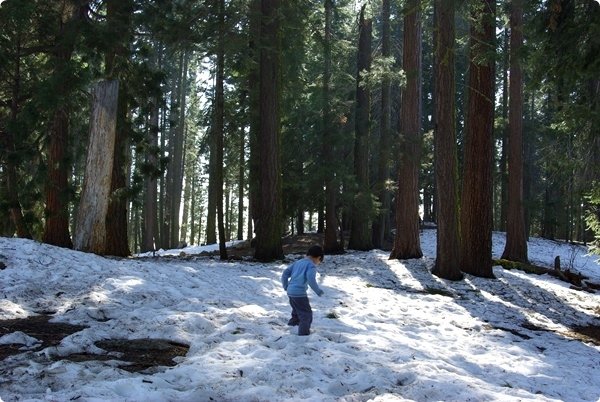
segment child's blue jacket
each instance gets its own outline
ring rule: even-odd
[[[323,290],[318,285],[316,281],[316,265],[308,258],[304,258],[297,261],[285,269],[281,277],[282,287],[286,290],[289,297],[306,297],[308,285],[319,296],[323,295]]]

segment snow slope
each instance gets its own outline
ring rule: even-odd
[[[423,260],[390,261],[385,251],[351,252],[338,256],[327,256],[318,269],[324,297],[309,294],[314,311],[313,334],[299,338],[286,324],[290,309],[278,279],[285,266],[301,256],[292,254],[283,262],[264,264],[249,262],[222,262],[205,257],[182,260],[159,258],[109,259],[20,239],[0,238],[0,258],[8,267],[0,272],[0,319],[21,318],[45,312],[55,312],[53,321],[84,325],[88,328],[65,338],[59,346],[12,356],[0,362],[0,398],[4,401],[320,401],[558,401],[600,401],[600,346],[575,340],[567,334],[573,326],[600,325],[600,295],[569,289],[569,285],[554,278],[495,268],[496,281],[468,276],[458,283],[438,279],[430,274],[435,252],[435,230],[425,230],[422,235]],[[95,341],[122,338],[165,338],[190,345],[189,353],[174,367],[133,374],[118,368],[115,361],[71,362],[60,358],[72,353],[102,353]],[[531,261],[551,266],[556,255],[561,255],[563,266],[571,266],[600,284],[600,267],[597,256],[589,256],[583,247],[532,238],[528,248]],[[0,343],[20,343],[24,349],[36,347],[38,340],[19,332],[0,337]],[[505,241],[503,234],[494,233],[494,255],[500,255]]]

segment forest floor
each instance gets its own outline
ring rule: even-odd
[[[119,368],[134,372],[143,372],[155,367],[176,365],[172,358],[187,355],[188,346],[172,342],[166,339],[144,340],[136,339],[132,340],[116,339],[97,342],[96,346],[113,353],[110,355],[80,354],[71,355],[66,358],[73,361],[104,360],[112,359],[115,354],[122,357],[118,359],[129,363]],[[0,336],[17,332],[21,332],[40,341],[36,344],[25,348],[16,344],[0,345],[0,362],[10,356],[26,352],[41,351],[46,348],[59,345],[64,338],[86,328],[78,325],[50,322],[53,316],[53,311],[48,311],[36,316],[32,316],[22,319],[0,320]],[[311,245],[322,244],[322,234],[312,233],[298,236],[290,236],[283,239],[283,249],[285,255],[304,254]],[[600,327],[596,326],[574,328],[570,337],[600,345]],[[248,241],[239,243],[227,249],[229,258],[235,260],[252,260],[254,250]],[[194,258],[198,256],[182,252],[179,256],[159,257],[160,258],[183,259]],[[219,257],[219,251],[202,252],[200,256]],[[387,244],[388,250],[393,245]]]
[[[310,246],[317,244],[322,245],[324,240],[324,235],[321,233],[309,233],[300,235],[287,236],[282,239],[282,246],[284,255],[297,254],[302,254],[306,252]],[[253,258],[254,250],[249,241],[243,241],[227,249],[229,259],[249,259]],[[385,241],[381,249],[385,251],[391,251],[393,244],[391,241]],[[203,252],[202,255],[219,256],[219,251],[212,251],[210,252]],[[349,233],[344,233],[344,249],[346,249],[349,237]]]
[[[0,337],[11,333],[20,332],[37,339],[42,342],[25,348],[17,344],[0,344],[0,362],[10,356],[30,351],[40,351],[46,348],[59,345],[64,338],[86,328],[81,326],[50,322],[53,317],[53,312],[49,311],[42,314],[21,319],[0,320]],[[179,344],[163,339],[147,340],[108,340],[100,342],[95,346],[121,356],[120,360],[129,362],[129,365],[119,367],[129,371],[144,371],[154,367],[175,365],[173,358],[186,355],[189,346]],[[313,233],[297,236],[288,236],[283,239],[283,250],[285,255],[296,254],[303,254],[312,244],[322,244],[323,235]],[[248,240],[237,244],[233,247],[228,248],[228,258],[235,260],[249,260],[253,259],[254,249]],[[75,361],[98,360],[107,360],[113,357],[104,355],[88,354],[76,354],[66,357],[70,360]],[[159,258],[182,259],[193,258],[198,256],[182,253],[178,256],[159,257]],[[199,256],[219,257],[219,250],[209,252],[202,252]]]

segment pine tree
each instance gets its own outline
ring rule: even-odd
[[[130,159],[130,124],[128,116],[130,97],[127,80],[123,71],[130,57],[128,47],[132,40],[132,18],[134,10],[133,0],[107,0],[107,23],[112,27],[114,36],[109,43],[109,47],[105,55],[105,73],[107,77],[115,77],[119,80],[116,136],[114,148],[109,207],[106,218],[107,235],[105,249],[106,254],[117,256],[126,256],[130,254],[128,242],[127,187],[127,169]]]
[[[82,21],[86,8],[77,2],[64,0],[56,3],[59,29],[56,39],[56,45],[51,55],[51,63],[54,68],[55,93],[57,97],[56,108],[53,113],[48,151],[48,178],[46,186],[46,219],[43,237],[45,243],[71,248],[72,244],[69,231],[69,185],[68,180],[70,169],[68,161],[70,133],[70,112],[71,105],[69,101],[76,79],[72,71],[71,60],[77,37],[80,33]]]
[[[280,8],[280,0],[261,0],[261,16],[259,50],[260,54],[259,83],[259,94],[260,126],[258,134],[258,142],[260,146],[260,151],[257,202],[256,237],[255,258],[260,261],[270,261],[283,258],[283,253],[281,236],[282,230],[280,139],[280,123],[279,106],[281,78],[280,73],[280,53],[281,45],[279,40],[280,20],[279,12]]]
[[[382,248],[384,241],[389,238],[390,228],[390,207],[391,199],[387,184],[390,177],[391,125],[391,109],[392,104],[391,93],[391,80],[388,75],[383,77],[381,84],[381,106],[380,131],[376,186],[377,192],[377,198],[380,205],[380,210],[378,215],[373,224],[373,245],[377,248]],[[381,22],[382,23],[381,56],[386,60],[390,58],[391,52],[390,0],[383,0]]]
[[[369,180],[368,158],[369,154],[370,118],[371,98],[369,86],[365,81],[366,74],[371,70],[372,19],[365,18],[365,4],[360,11],[358,56],[357,70],[355,138],[354,147],[354,171],[357,187],[352,206],[352,219],[350,236],[348,248],[358,250],[369,250],[373,248],[371,233],[369,226],[370,213],[372,209],[372,203]]]
[[[227,259],[226,241],[226,237],[224,221],[223,202],[223,158],[224,136],[224,81],[225,47],[225,0],[218,0],[218,32],[217,55],[217,69],[215,99],[216,97],[215,117],[213,134],[215,137],[215,169],[211,173],[216,175],[215,185],[216,187],[217,213],[220,257],[223,261]]]
[[[335,151],[334,146],[334,131],[333,117],[331,109],[331,97],[332,53],[331,51],[333,38],[332,35],[332,17],[334,5],[332,0],[324,0],[325,21],[324,28],[325,29],[323,42],[324,54],[323,91],[323,125],[322,146],[323,162],[327,165],[325,183],[325,215],[324,250],[327,253],[339,253],[343,251],[343,244],[339,244],[337,235],[338,231],[337,207],[338,189],[339,185],[336,179],[333,164]]]
[[[527,244],[524,215],[523,200],[523,81],[520,55],[523,43],[523,9],[522,0],[512,0],[510,10],[510,88],[509,111],[509,126],[508,179],[508,201],[506,243],[502,258],[513,261],[528,262],[527,251]]]
[[[433,274],[446,279],[457,280],[462,278],[459,263],[459,239],[458,179],[456,141],[455,92],[455,7],[453,3],[443,0],[436,0],[434,5],[435,9],[435,26],[434,30],[435,44],[435,114],[434,118],[435,124],[434,137],[436,193],[437,199],[436,207],[437,227],[436,260]]]
[[[405,4],[404,17],[404,26],[403,67],[407,76],[407,82],[406,87],[403,91],[401,113],[400,166],[398,172],[398,187],[396,195],[396,233],[390,258],[399,259],[421,258],[423,254],[420,245],[419,222],[419,189],[418,184],[421,147],[421,23],[420,0],[410,0]]]
[[[470,56],[467,116],[464,151],[464,168],[461,207],[461,256],[461,271],[482,277],[494,277],[492,269],[492,164],[494,108],[494,64],[495,44],[495,0],[480,0],[475,3],[471,12],[472,22],[470,33]]]
[[[2,203],[7,212],[12,224],[11,233],[23,238],[32,238],[31,224],[26,220],[23,204],[26,189],[25,180],[22,174],[20,161],[26,158],[26,150],[35,122],[28,121],[23,112],[26,108],[26,99],[31,97],[33,85],[32,81],[38,78],[39,63],[33,63],[32,56],[36,53],[37,37],[35,30],[39,9],[39,3],[31,1],[21,5],[16,2],[8,2],[0,8],[0,23],[3,33],[0,37],[0,68],[8,73],[0,75],[0,92],[2,96],[0,104],[0,161],[2,165],[2,172],[3,186],[6,191],[2,196]],[[26,77],[32,77],[29,81]]]

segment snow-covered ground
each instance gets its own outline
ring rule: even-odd
[[[538,276],[495,268],[496,281],[468,276],[461,282],[447,282],[430,275],[435,253],[435,230],[425,230],[422,235],[423,260],[390,261],[385,251],[351,252],[338,256],[328,256],[318,268],[324,297],[309,294],[314,311],[313,334],[300,338],[286,325],[290,309],[279,279],[283,269],[300,255],[289,255],[287,261],[268,264],[248,262],[223,262],[205,257],[182,260],[158,258],[109,259],[20,239],[0,238],[0,260],[8,266],[0,272],[0,319],[22,318],[42,312],[55,311],[53,320],[89,327],[65,338],[59,346],[12,356],[0,362],[0,399],[4,401],[300,401],[491,401],[600,401],[600,347],[568,337],[569,327],[600,324],[600,295],[570,289],[568,284],[546,275]],[[117,368],[115,362],[71,362],[59,358],[74,353],[102,353],[94,343],[106,339],[132,339],[163,338],[190,345],[188,355],[179,359],[177,366],[144,373],[131,373]],[[552,266],[555,255],[560,255],[563,267],[571,267],[600,284],[600,267],[597,256],[588,256],[585,248],[532,238],[528,248],[531,262]],[[0,336],[0,343],[21,343],[24,349],[33,348],[40,341],[21,332]],[[494,256],[500,256],[504,245],[503,233],[494,234]]]

